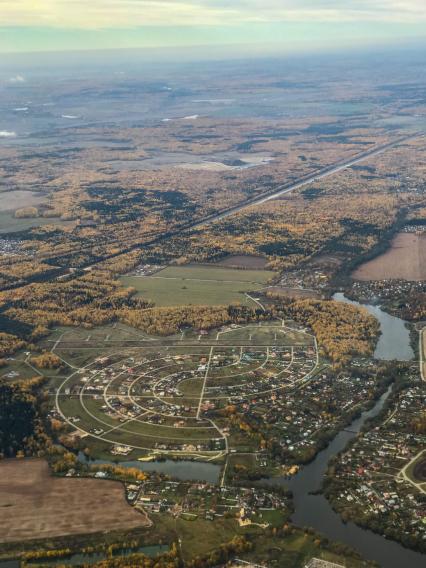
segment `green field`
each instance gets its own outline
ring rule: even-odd
[[[256,305],[244,293],[262,289],[275,275],[273,271],[255,270],[243,270],[194,265],[190,265],[182,267],[169,267],[151,276],[144,277],[136,276],[126,276],[121,278],[121,282],[126,286],[134,287],[138,292],[138,294],[160,306],[181,305],[227,305],[231,303],[240,303],[250,305]]]

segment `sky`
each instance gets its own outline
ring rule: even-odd
[[[326,50],[388,44],[426,39],[426,0],[0,0],[0,53],[99,49],[124,48],[161,48],[233,45],[248,45],[253,50],[305,51],[322,49]]]

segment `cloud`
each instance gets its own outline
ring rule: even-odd
[[[100,29],[129,28],[144,26],[177,26],[234,25],[242,23],[271,22],[283,21],[320,22],[353,21],[374,21],[404,23],[417,23],[426,20],[426,2],[421,0],[169,0],[45,0],[41,3],[30,0],[0,0],[0,26],[40,26],[62,28]]]
[[[16,84],[17,83],[22,83],[26,82],[26,79],[21,75],[17,75],[8,79],[8,83]]]
[[[16,132],[10,131],[0,131],[0,138],[5,138],[16,137]]]

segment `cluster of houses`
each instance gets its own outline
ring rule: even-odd
[[[23,241],[15,239],[8,239],[0,238],[0,255],[14,256],[18,254],[22,254],[23,251],[21,249]],[[24,253],[28,255],[28,252]]]
[[[287,270],[282,273],[279,285],[284,288],[296,289],[307,289],[320,290],[324,288],[328,285],[330,275],[331,275],[329,271],[321,268],[314,268],[310,267],[305,269],[304,267],[292,270]],[[336,267],[335,262],[332,267]]]
[[[188,397],[181,391],[182,381],[194,378],[202,379],[209,367],[209,380],[205,388],[205,394],[200,406],[201,416],[216,409],[218,399],[228,398],[231,403],[244,403],[264,393],[269,393],[296,383],[306,378],[316,366],[316,353],[313,346],[298,346],[293,348],[265,347],[260,350],[229,348],[218,348],[209,359],[204,355],[177,353],[164,356],[164,352],[153,351],[137,358],[133,357],[111,363],[110,357],[100,357],[95,360],[96,368],[86,369],[77,375],[78,379],[64,388],[64,394],[70,396],[91,395],[106,416],[122,423],[136,419],[144,412],[143,421],[148,424],[168,426],[178,428],[203,425],[196,417],[199,404],[198,396]],[[98,427],[90,433],[103,434],[103,427]],[[72,420],[78,421],[78,417],[68,417]],[[200,444],[203,449],[207,448],[206,444]]]
[[[240,363],[234,369],[235,376],[233,381],[228,380],[226,376],[214,378],[214,374],[209,381],[206,392],[211,397],[228,395],[230,403],[239,404],[269,392],[283,389],[303,381],[314,369],[316,365],[316,359],[315,350],[311,347],[302,347],[286,348],[270,347],[265,351],[246,351],[241,357]]]
[[[291,388],[252,398],[244,403],[242,407],[246,416],[252,415],[256,422],[260,419],[266,423],[282,448],[297,462],[308,449],[315,449],[321,437],[325,431],[335,428],[345,415],[351,413],[373,396],[375,385],[375,379],[368,373],[362,371],[357,363],[356,374],[341,374],[337,376],[333,373],[324,371],[313,377],[305,384],[303,389]]]
[[[351,291],[351,296],[366,301],[376,301],[377,299],[386,300],[391,300],[394,298],[407,298],[418,293],[422,293],[426,291],[426,285],[424,281],[413,281],[398,279],[384,279],[382,280],[360,281],[354,281]],[[409,309],[409,304],[406,305]]]
[[[137,276],[149,276],[159,271],[165,267],[162,265],[140,264],[131,273],[132,275]]]
[[[200,518],[211,520],[226,515],[230,515],[238,520],[242,526],[254,523],[265,527],[269,524],[267,520],[268,516],[272,512],[280,512],[285,519],[290,511],[288,498],[261,488],[221,487],[203,482],[171,481],[158,478],[154,476],[145,481],[125,485],[128,503],[149,513],[167,513],[173,516],[189,520]]]

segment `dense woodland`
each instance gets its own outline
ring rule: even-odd
[[[30,380],[22,381],[18,383],[9,383],[4,380],[0,380],[0,457],[18,457],[42,455],[49,443],[49,438],[45,432],[43,421],[43,407],[46,402],[42,386],[45,379],[35,378]]]
[[[337,365],[342,365],[348,362],[353,355],[367,356],[372,354],[375,342],[379,332],[379,322],[365,310],[351,305],[328,300],[314,300],[310,299],[294,300],[281,300],[276,309],[300,324],[308,326],[312,330],[323,353]]]
[[[31,295],[28,299],[18,298],[8,303],[20,307],[10,307],[6,313],[10,317],[27,324],[32,324],[38,333],[54,325],[79,325],[90,327],[114,321],[120,321],[154,335],[171,335],[186,327],[198,329],[209,329],[232,323],[238,324],[262,321],[277,317],[291,319],[309,328],[313,331],[324,354],[336,364],[343,365],[353,354],[370,355],[378,332],[378,322],[365,311],[350,305],[327,300],[279,300],[265,311],[241,306],[186,306],[167,308],[151,307],[139,298],[134,297],[133,289],[122,289],[115,283],[103,284],[85,275],[82,279],[56,286],[51,285],[50,296],[40,285],[31,285]],[[4,341],[4,356],[24,343],[15,337],[7,336]],[[45,355],[34,359],[38,366],[56,367],[60,364],[58,360]],[[77,292],[79,300],[88,306],[75,308],[75,296]],[[90,286],[95,282],[97,287]]]

